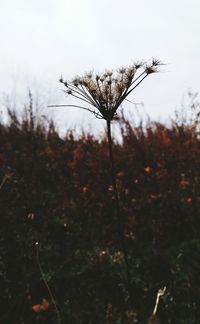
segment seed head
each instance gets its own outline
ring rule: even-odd
[[[160,60],[154,58],[153,60],[152,58],[152,66],[159,66],[163,64]]]
[[[122,67],[122,68],[119,69],[119,73],[122,74],[124,74],[126,70],[126,69]]]
[[[71,82],[63,82],[62,76],[60,81],[64,84],[67,89],[67,94],[71,95],[81,100],[87,106],[85,107],[77,105],[77,107],[85,109],[95,114],[96,117],[105,119],[106,120],[112,120],[116,115],[117,110],[122,103],[133,90],[143,81],[145,77],[152,73],[157,72],[157,67],[162,64],[159,60],[153,59],[150,65],[146,65],[142,62],[137,62],[131,66],[127,67],[122,67],[116,71],[107,71],[100,75],[98,74],[94,75],[93,72],[86,73],[83,77],[78,77],[74,78]]]

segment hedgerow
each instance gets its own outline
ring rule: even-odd
[[[116,181],[119,197],[131,275],[131,291],[133,298],[130,303],[125,286],[125,264],[119,240],[114,209],[113,189],[109,173],[109,166],[106,136],[97,139],[90,134],[84,133],[77,138],[71,130],[64,137],[60,137],[52,121],[47,127],[41,120],[35,120],[29,109],[22,119],[13,111],[9,111],[10,120],[6,123],[0,123],[0,276],[1,285],[0,308],[0,322],[7,324],[56,323],[57,319],[55,309],[45,283],[50,287],[63,323],[147,323],[154,307],[158,290],[166,286],[166,291],[159,304],[156,318],[162,323],[186,324],[198,323],[200,319],[200,240],[199,236],[200,220],[200,141],[197,130],[192,123],[173,121],[169,126],[156,122],[150,122],[136,126],[122,116],[120,123],[121,142],[116,139],[113,143],[116,169]]]

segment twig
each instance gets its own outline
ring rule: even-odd
[[[155,306],[153,311],[153,315],[155,316],[157,312],[157,310],[159,303],[160,297],[164,295],[166,290],[166,286],[163,288],[159,289],[157,294]]]
[[[14,175],[11,173],[6,173],[4,176],[4,177],[1,183],[0,184],[0,191],[4,185],[8,179],[9,179]]]
[[[44,275],[43,269],[42,269],[39,257],[39,242],[37,242],[35,243],[36,249],[36,258],[37,262],[40,272],[40,273],[42,277],[42,279],[47,289],[51,299],[52,303],[54,306],[56,312],[57,318],[59,324],[61,323],[61,318],[60,313],[57,306],[56,302],[50,288],[46,279]]]
[[[5,175],[0,185],[0,191],[7,180],[8,179],[7,175]]]

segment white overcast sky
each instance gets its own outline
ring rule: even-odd
[[[183,96],[187,96],[188,88],[195,92],[199,92],[200,80],[200,0],[194,0],[72,0],[0,0],[0,86],[1,104],[6,95],[14,97],[17,102],[25,99],[27,88],[31,87],[34,93],[44,104],[65,103],[67,102],[61,91],[61,86],[58,82],[61,72],[66,80],[91,70],[99,72],[109,69],[128,65],[138,60],[148,60],[154,57],[159,59],[166,63],[162,73],[149,76],[132,95],[131,100],[144,103],[146,112],[153,118],[167,118],[174,110],[180,106]],[[85,112],[76,112],[72,109],[67,108],[67,113],[63,113],[60,109],[53,112],[61,126],[75,123],[76,122],[96,124],[94,117]]]

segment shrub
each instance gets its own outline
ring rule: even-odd
[[[130,265],[133,303],[124,297],[126,290],[124,285],[123,270],[125,266],[118,240],[113,209],[113,194],[109,173],[109,163],[107,157],[106,138],[97,139],[87,134],[83,134],[77,139],[70,130],[63,139],[59,136],[53,124],[46,128],[41,121],[31,123],[28,115],[20,121],[15,112],[10,112],[10,122],[6,124],[0,123],[0,177],[1,181],[0,200],[1,219],[0,234],[1,240],[0,251],[1,307],[0,322],[7,324],[56,323],[56,314],[37,264],[35,243],[39,241],[39,255],[44,277],[51,289],[62,317],[62,323],[142,323],[146,323],[153,309],[158,289],[166,285],[167,289],[159,304],[158,315],[161,323],[196,323],[200,321],[199,288],[199,263],[200,247],[199,232],[200,220],[199,216],[200,192],[199,185],[200,141],[192,125],[178,124],[174,122],[170,127],[159,123],[150,123],[145,126],[134,127],[126,118],[121,120],[122,143],[114,142],[116,161],[117,187],[120,195],[125,237]],[[34,312],[33,305],[39,305],[40,311]],[[50,305],[45,308],[45,299]]]

